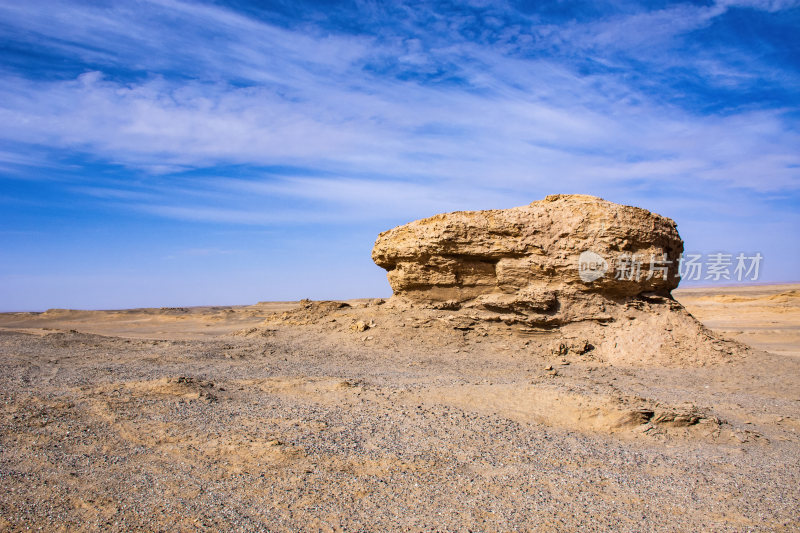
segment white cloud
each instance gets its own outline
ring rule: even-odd
[[[581,73],[558,59],[509,57],[504,48],[459,41],[427,51],[416,37],[399,43],[322,32],[306,26],[301,32],[280,28],[218,7],[161,0],[149,2],[156,10],[142,10],[120,3],[102,10],[79,3],[68,9],[56,2],[26,6],[11,4],[0,6],[0,15],[19,29],[107,68],[66,80],[40,82],[7,74],[0,82],[0,140],[81,152],[155,175],[214,165],[287,165],[315,169],[331,176],[322,178],[269,178],[250,183],[230,181],[229,186],[274,197],[301,197],[331,207],[320,220],[336,216],[352,219],[352,205],[358,206],[358,218],[383,213],[402,202],[404,209],[465,205],[484,197],[503,205],[516,196],[561,188],[575,191],[595,189],[620,190],[637,180],[674,188],[705,186],[770,191],[795,190],[800,186],[800,135],[785,123],[784,110],[745,110],[724,115],[693,114],[648,95],[617,72]],[[734,4],[727,2],[708,7],[681,6],[586,24],[573,24],[548,38],[574,47],[591,46],[605,52],[649,42],[668,43],[674,36],[702,26]],[[105,200],[130,201],[132,206],[163,216],[253,224],[295,218],[290,209],[264,214],[231,195],[213,198],[220,188],[196,184],[193,196],[181,185],[155,179],[157,187],[145,184],[138,191],[103,192]],[[467,84],[403,81],[364,70],[376,58],[394,58],[406,65],[429,67],[451,60]],[[697,64],[728,84],[744,73],[702,57]],[[163,73],[143,79],[120,79],[114,74],[120,66]],[[756,7],[778,9],[778,3],[761,3]],[[169,74],[174,71],[197,79],[188,79]]]
[[[800,6],[800,2],[797,0],[718,0],[714,3],[718,6],[722,6],[726,8],[733,7],[746,7],[773,12],[792,8]]]
[[[151,80],[134,86],[103,80],[93,72],[73,81],[44,83],[5,79],[0,95],[6,104],[0,111],[4,139],[87,151],[127,165],[146,167],[172,165],[191,167],[227,163],[302,165],[344,173],[401,174],[477,182],[502,168],[506,184],[513,185],[547,172],[575,179],[615,173],[620,177],[660,178],[665,163],[688,179],[704,178],[706,170],[732,185],[763,190],[798,186],[798,176],[792,165],[800,163],[790,146],[798,146],[798,134],[784,127],[780,110],[741,113],[733,116],[696,117],[675,109],[610,101],[601,94],[583,94],[586,103],[575,105],[566,88],[564,101],[545,101],[508,87],[501,96],[468,94],[453,88],[452,93],[398,82],[376,84],[372,94],[320,86],[303,88],[310,98],[297,102],[285,99],[266,89]],[[749,180],[747,174],[755,164],[774,180]],[[625,158],[646,162],[624,163]]]

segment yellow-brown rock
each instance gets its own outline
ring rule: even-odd
[[[394,228],[379,235],[372,252],[373,261],[388,271],[388,279],[397,301],[429,307],[474,309],[496,314],[500,318],[538,324],[558,324],[588,319],[602,320],[609,315],[609,307],[642,298],[669,299],[671,290],[678,286],[678,261],[684,247],[674,221],[640,208],[616,204],[596,197],[583,195],[552,195],[528,205],[505,210],[463,211],[437,215]]]

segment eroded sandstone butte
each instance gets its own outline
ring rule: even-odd
[[[464,211],[437,215],[400,226],[380,234],[372,251],[373,261],[388,271],[388,279],[394,293],[394,300],[419,306],[446,309],[467,308],[502,319],[536,324],[555,325],[584,320],[609,320],[616,310],[642,300],[671,302],[670,292],[678,285],[678,261],[684,247],[674,221],[640,208],[616,204],[596,197],[583,195],[552,195],[528,205],[504,210]],[[607,271],[602,275],[602,261],[594,279],[578,268],[582,253],[584,259],[601,258],[607,263]]]

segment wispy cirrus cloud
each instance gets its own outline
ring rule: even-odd
[[[627,159],[699,161],[699,172],[718,173],[720,156],[703,158],[690,151],[700,137],[722,138],[714,148],[752,157],[763,152],[762,132],[766,129],[777,152],[797,142],[796,133],[784,124],[784,109],[716,116],[695,115],[652,97],[618,73],[582,74],[550,56],[522,58],[501,47],[488,47],[452,37],[447,47],[436,46],[436,37],[426,50],[419,38],[398,44],[367,36],[291,31],[217,7],[159,0],[150,11],[116,6],[103,10],[80,4],[72,9],[6,7],[6,16],[16,16],[17,25],[39,37],[56,32],[47,42],[67,54],[79,45],[87,50],[83,62],[158,74],[155,78],[121,81],[95,70],[71,79],[45,82],[7,76],[1,93],[6,104],[1,115],[10,138],[86,151],[128,165],[194,167],[218,163],[293,164],[301,160],[340,172],[405,167],[406,172],[465,177],[463,166],[473,169],[476,179],[505,162],[511,180],[539,174],[529,168],[543,156],[550,161],[559,151],[585,159],[585,167],[596,168],[599,154],[611,154],[605,166],[615,170],[622,146]],[[695,28],[730,8],[729,4],[704,7],[686,5],[567,26],[560,34],[552,31],[545,43],[569,42],[575,54],[590,45],[609,58],[615,50],[639,47],[636,38],[652,44]],[[382,57],[425,71],[450,66],[459,83],[441,85],[378,75],[365,69]],[[781,177],[774,186],[786,186],[786,170],[767,164],[768,174]],[[464,19],[454,23],[450,33],[460,34],[475,21]],[[739,186],[735,162],[725,161],[731,168],[721,169]],[[586,175],[580,165],[566,168],[546,168]],[[427,19],[433,9],[428,6],[416,18]],[[774,132],[786,137],[781,146],[774,143]],[[185,31],[162,31],[168,22]],[[210,38],[220,46],[207,47]]]
[[[350,173],[372,173],[376,178],[399,173],[412,179],[461,180],[477,186],[490,176],[498,186],[512,187],[554,175],[579,185],[581,180],[674,179],[701,180],[764,191],[798,187],[800,156],[790,147],[800,145],[800,135],[787,124],[783,110],[752,110],[733,115],[695,116],[670,106],[609,100],[601,93],[583,96],[587,101],[577,105],[566,90],[563,99],[551,98],[546,102],[519,89],[506,87],[497,93],[476,94],[391,83],[376,83],[371,94],[335,89],[305,88],[309,98],[298,101],[283,98],[266,89],[185,83],[178,86],[162,79],[131,86],[105,80],[97,73],[88,73],[76,80],[36,83],[19,80],[0,90],[7,107],[0,110],[7,140],[85,151],[115,162],[156,172],[228,164],[312,166],[345,178]],[[752,170],[755,165],[763,179],[754,180]],[[446,108],[437,103],[446,99]]]

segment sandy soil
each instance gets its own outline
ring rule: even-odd
[[[682,289],[674,291],[674,296],[708,327],[729,337],[758,348],[779,354],[800,356],[800,285],[755,285],[757,286],[704,289]]]
[[[334,303],[288,302],[235,307],[182,308],[95,312],[58,310],[0,314],[0,476],[0,529],[77,530],[470,531],[798,531],[800,520],[800,285],[676,291],[676,298],[709,327],[757,348],[706,362],[688,357],[669,364],[598,359],[579,326],[553,330],[527,330],[498,323],[476,324],[445,312],[399,311],[376,299]]]

